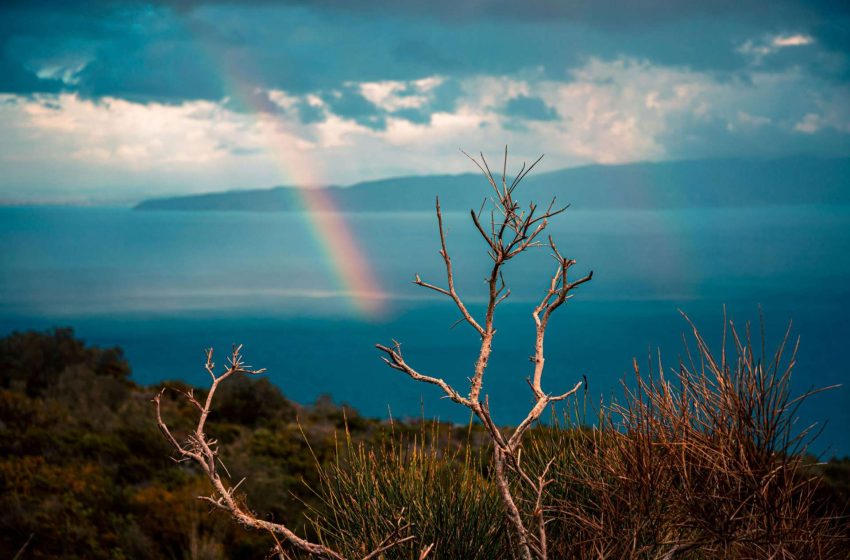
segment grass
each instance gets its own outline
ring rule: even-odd
[[[391,534],[416,536],[413,540],[394,547],[382,556],[388,559],[418,559],[423,549],[433,545],[429,559],[490,559],[500,557],[507,546],[502,507],[494,484],[488,480],[486,467],[478,450],[456,439],[451,426],[423,422],[416,431],[385,433],[376,444],[355,443],[347,432],[337,451],[336,461],[324,469],[319,464],[321,484],[315,490],[321,506],[313,509],[313,526],[322,542],[349,557],[358,557],[376,548]]]
[[[846,507],[846,481],[828,485],[823,474],[847,472],[845,463],[813,464],[805,450],[816,434],[811,428],[796,428],[796,413],[801,403],[818,391],[792,396],[790,382],[797,352],[787,333],[774,353],[765,353],[764,345],[753,345],[749,324],[740,333],[731,321],[724,330],[723,347],[712,353],[696,327],[685,360],[674,370],[635,371],[635,381],[624,385],[623,399],[603,406],[590,423],[578,405],[554,421],[531,429],[521,458],[524,471],[538,477],[549,463],[547,490],[540,504],[548,523],[549,558],[837,558],[848,556],[850,527],[841,507]],[[347,435],[338,447],[336,462],[320,471],[319,506],[313,510],[313,527],[325,542],[353,558],[375,547],[393,532],[414,538],[384,554],[386,559],[416,559],[425,547],[434,544],[430,558],[510,558],[509,533],[487,462],[487,450],[442,431],[438,424],[411,434],[387,433],[376,444],[354,443]],[[515,489],[524,516],[533,519],[538,498],[517,482]]]

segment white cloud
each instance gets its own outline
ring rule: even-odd
[[[771,42],[773,46],[782,48],[785,47],[802,46],[811,44],[815,41],[811,36],[803,34],[793,34],[795,35],[775,36]]]
[[[812,134],[820,130],[822,121],[821,117],[814,113],[807,113],[800,121],[794,125],[794,130],[807,134]]]
[[[737,50],[741,53],[751,58],[753,64],[757,66],[762,64],[766,57],[786,48],[793,47],[797,47],[809,45],[815,42],[811,35],[799,34],[765,36],[760,39],[745,41]]]
[[[727,79],[708,73],[624,58],[613,60],[590,59],[563,81],[547,79],[537,72],[525,78],[482,76],[461,79],[453,110],[433,112],[427,122],[413,122],[388,114],[403,107],[425,108],[442,78],[432,76],[410,82],[369,82],[358,85],[360,92],[385,112],[386,128],[373,129],[334,113],[316,92],[301,95],[279,90],[261,92],[283,109],[280,113],[245,114],[231,109],[228,102],[193,101],[175,105],[137,103],[116,99],[88,100],[69,94],[26,97],[0,96],[0,119],[5,125],[0,140],[0,198],[9,198],[12,186],[45,185],[73,192],[84,184],[101,190],[103,196],[117,197],[116,184],[130,194],[272,186],[281,183],[342,184],[399,174],[470,172],[468,161],[457,155],[456,149],[497,151],[507,143],[516,158],[529,160],[546,151],[549,169],[590,162],[613,163],[721,153],[757,154],[774,139],[786,139],[792,151],[794,138],[807,142],[826,129],[850,134],[850,91],[844,86],[824,82],[798,69],[779,72],[752,71],[742,79]],[[521,95],[538,97],[561,117],[551,121],[520,121],[502,113],[506,100]],[[299,104],[322,109],[325,119],[305,124],[298,119]],[[704,150],[693,153],[682,151],[685,144]]]
[[[766,125],[771,123],[771,118],[755,115],[750,114],[744,111],[739,111],[737,117],[738,115],[738,120],[741,124],[753,126],[759,126]]]
[[[204,164],[223,155],[224,150],[218,140],[238,133],[247,141],[246,134],[252,125],[241,121],[216,103],[201,101],[186,103],[180,105],[142,104],[119,99],[105,98],[97,102],[80,98],[72,93],[56,96],[41,96],[20,105],[28,118],[27,125],[33,134],[53,133],[53,141],[45,144],[53,152],[44,156],[80,158],[111,166],[117,165],[140,169],[176,163],[194,165]]]
[[[354,83],[346,84],[358,87],[362,96],[380,109],[391,112],[403,109],[415,109],[423,107],[432,100],[432,91],[445,80],[437,75],[421,79],[410,81],[389,81]]]
[[[284,110],[293,110],[296,106],[299,100],[299,98],[281,90],[272,89],[265,91],[265,93],[270,101]],[[257,89],[256,93],[263,93],[263,90]]]

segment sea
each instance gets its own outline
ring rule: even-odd
[[[416,382],[383,364],[374,344],[400,342],[406,360],[421,373],[444,378],[463,392],[473,368],[479,339],[447,298],[412,284],[415,274],[436,285],[446,285],[434,213],[343,213],[344,228],[324,232],[316,216],[303,213],[140,211],[122,207],[0,207],[0,336],[14,331],[69,326],[89,344],[123,347],[137,382],[151,385],[169,379],[205,385],[204,348],[213,347],[221,364],[233,344],[242,344],[248,364],[268,369],[266,375],[291,399],[306,404],[327,396],[370,417],[431,418],[460,423],[469,422],[469,412],[443,398],[438,388]],[[792,382],[794,393],[841,384],[809,398],[799,412],[797,430],[816,424],[821,433],[809,450],[824,458],[850,455],[850,206],[779,206],[775,207],[648,210],[570,210],[554,219],[547,230],[563,255],[577,260],[570,274],[595,273],[554,316],[547,335],[544,391],[556,393],[588,380],[578,397],[589,411],[623,397],[623,389],[634,385],[633,359],[644,369],[674,370],[695,346],[686,314],[714,351],[720,353],[725,318],[743,333],[749,321],[757,349],[764,331],[766,352],[770,355],[790,325],[792,339],[800,341]],[[483,387],[498,424],[518,423],[532,399],[526,380],[532,369],[534,326],[531,312],[547,288],[556,264],[547,248],[539,247],[510,261],[503,272],[512,295],[497,309],[494,350]],[[483,310],[489,264],[485,246],[466,213],[445,214],[446,238],[459,293],[480,318]],[[352,249],[345,256],[327,249],[334,244]]]

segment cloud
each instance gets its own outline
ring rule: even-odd
[[[848,9],[844,3],[827,1],[802,2],[791,0],[775,0],[771,5],[772,10],[765,10],[764,3],[757,0],[718,0],[708,4],[699,0],[652,0],[638,3],[628,0],[579,0],[568,2],[553,2],[549,0],[529,0],[519,3],[502,0],[477,0],[473,1],[435,0],[428,2],[400,2],[392,0],[362,0],[355,2],[344,0],[326,0],[315,4],[316,8],[327,12],[387,15],[402,18],[431,18],[443,21],[491,20],[526,21],[572,21],[603,27],[631,27],[652,24],[660,21],[677,21],[686,18],[735,15],[740,18],[768,20],[792,17],[807,19],[820,12],[827,12],[831,15],[847,15]],[[160,4],[174,7],[182,11],[190,11],[204,6],[233,3],[233,0],[160,0]],[[248,0],[239,3],[244,6],[251,5],[261,7],[282,3],[297,6],[309,4],[303,0],[290,0],[282,2],[271,0]]]
[[[162,103],[233,98],[236,90],[275,89],[299,94],[343,89],[346,83],[410,82],[425,76],[441,75],[447,83],[477,75],[504,76],[521,79],[534,72],[560,80],[591,58],[610,59],[626,56],[656,64],[722,72],[728,79],[756,62],[777,71],[801,65],[830,78],[850,81],[850,66],[845,29],[850,17],[841,6],[780,0],[765,15],[760,2],[714,2],[709,9],[703,2],[655,0],[639,3],[618,0],[606,3],[533,1],[521,4],[496,0],[414,3],[373,0],[350,2],[148,2],[105,0],[101,2],[21,2],[0,6],[0,91],[19,93],[68,91],[92,98],[107,97]],[[412,107],[397,107],[419,121],[427,116]],[[383,126],[378,118],[365,124]],[[308,110],[305,118],[319,118]]]
[[[386,125],[386,120],[380,109],[363,95],[357,86],[348,83],[344,88],[322,93],[322,100],[331,112],[346,120],[350,120],[360,125],[376,130],[383,130]]]
[[[122,196],[241,187],[261,187],[303,181],[312,184],[342,184],[399,174],[468,172],[467,162],[456,156],[456,148],[498,150],[507,142],[517,158],[531,159],[545,150],[551,169],[591,162],[604,163],[723,156],[788,155],[803,151],[837,156],[850,152],[850,91],[847,86],[823,81],[799,69],[782,73],[759,71],[737,80],[722,79],[712,73],[658,65],[625,57],[613,60],[591,59],[562,81],[531,74],[527,78],[475,76],[460,80],[428,75],[415,80],[349,83],[345,89],[304,93],[275,90],[254,91],[269,108],[246,113],[229,100],[147,104],[118,98],[89,99],[72,93],[2,96],[0,118],[8,124],[0,140],[0,165],[5,172],[0,184],[6,198],[28,185],[51,184],[57,190],[78,188],[82,182],[101,189],[101,196],[117,196],[114,185],[122,185]],[[445,103],[440,92],[450,84],[452,103]]]
[[[763,116],[753,115],[744,111],[738,111],[738,121],[742,124],[756,127],[766,125],[771,123],[771,119]]]
[[[811,35],[797,33],[799,34],[767,36],[757,40],[748,40],[738,47],[738,52],[751,58],[752,63],[757,66],[762,64],[765,58],[791,47],[799,47],[811,45],[815,43],[814,39]]]
[[[795,35],[781,36],[775,36],[771,42],[774,47],[780,47],[778,48],[788,47],[808,45],[814,43],[814,39],[810,35],[800,34],[793,34]]]
[[[4,125],[0,140],[0,190],[34,188],[40,184],[70,189],[73,182],[129,192],[260,186],[297,181],[344,183],[396,174],[442,171],[467,171],[465,160],[453,158],[455,148],[497,149],[507,141],[517,155],[530,158],[545,150],[555,167],[586,163],[726,155],[847,154],[850,129],[850,16],[847,3],[777,0],[768,11],[756,0],[712,2],[658,0],[636,3],[627,0],[517,3],[499,0],[406,2],[384,0],[303,2],[186,0],[176,1],[96,0],[92,2],[35,1],[0,4],[0,114]]]
[[[142,103],[110,98],[95,101],[71,94],[6,97],[14,101],[0,104],[0,119],[9,124],[0,138],[0,166],[4,171],[0,189],[6,196],[30,199],[40,195],[51,197],[69,189],[79,196],[91,195],[101,199],[123,200],[143,190],[152,193],[176,190],[207,190],[210,186],[239,185],[268,185],[279,179],[268,156],[269,146],[267,139],[273,134],[280,149],[303,150],[301,137],[283,134],[267,123],[227,109],[223,105],[205,101],[188,102],[178,105]]]
[[[418,109],[430,103],[434,90],[440,86],[445,80],[439,76],[432,76],[410,81],[397,81],[365,82],[358,84],[361,94],[374,105],[383,110],[391,112],[403,109]]]
[[[63,88],[62,80],[46,75],[38,76],[38,70],[30,70],[20,63],[0,55],[0,92],[22,94],[58,92]]]
[[[794,125],[794,130],[807,134],[813,134],[822,128],[822,120],[820,116],[814,113],[807,113],[799,122]]]

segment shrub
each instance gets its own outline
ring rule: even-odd
[[[694,325],[695,356],[667,376],[659,363],[657,372],[645,374],[635,365],[635,382],[625,390],[624,401],[607,406],[596,428],[563,433],[556,430],[541,431],[550,438],[534,447],[544,457],[558,448],[563,449],[553,467],[552,514],[557,518],[551,530],[561,557],[671,558],[676,555],[699,558],[837,558],[847,553],[846,522],[834,517],[817,494],[821,479],[805,466],[804,453],[812,435],[809,429],[795,430],[797,407],[816,390],[792,398],[789,386],[797,347],[787,353],[788,334],[771,357],[757,351],[751,342],[749,326],[742,338],[730,321],[731,353],[724,346],[718,355],[711,351]]]
[[[220,389],[218,404],[214,412],[214,420],[221,422],[230,422],[252,427],[262,424],[269,424],[275,421],[289,422],[294,420],[296,415],[295,407],[284,396],[279,389],[266,378],[254,379],[246,377],[236,377]]]
[[[312,526],[325,544],[349,557],[360,557],[377,548],[401,523],[406,528],[402,533],[415,535],[415,539],[389,549],[383,556],[387,559],[418,559],[424,545],[430,548],[429,559],[491,559],[503,556],[508,544],[503,512],[496,485],[484,475],[485,467],[480,455],[467,443],[459,446],[451,438],[451,428],[433,423],[429,431],[424,423],[416,435],[385,434],[374,444],[354,443],[347,431],[341,448],[337,450],[336,461],[326,468],[320,467],[320,483],[316,491],[320,505],[312,510]]]

